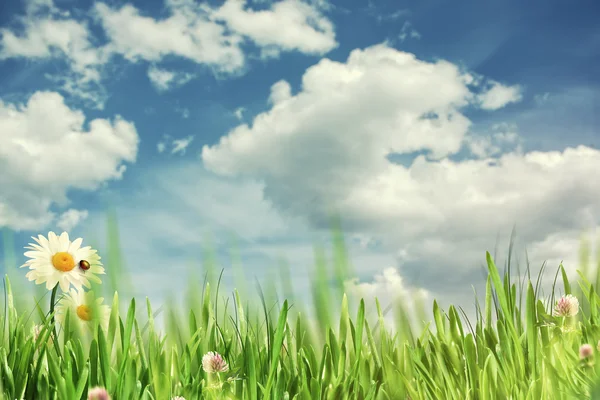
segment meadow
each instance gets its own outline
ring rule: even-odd
[[[511,282],[511,254],[502,277],[491,255],[483,250],[488,272],[484,305],[478,305],[477,321],[468,321],[454,305],[443,311],[437,302],[416,308],[432,307],[434,319],[415,326],[403,300],[381,305],[377,299],[357,299],[355,308],[344,291],[344,281],[349,277],[349,261],[339,224],[333,227],[332,263],[326,262],[325,249],[317,249],[311,296],[314,303],[308,306],[295,298],[288,273],[278,282],[264,282],[223,293],[220,286],[221,274],[210,255],[204,259],[202,275],[190,277],[186,307],[170,305],[164,309],[165,334],[161,334],[154,323],[159,312],[147,300],[119,298],[120,285],[130,285],[122,260],[115,220],[109,220],[107,255],[101,254],[106,270],[86,293],[109,293],[103,303],[84,296],[66,298],[58,284],[51,289],[26,279],[23,268],[4,278],[4,300],[0,338],[0,391],[3,399],[138,399],[151,400],[233,399],[360,400],[431,399],[481,400],[492,399],[600,399],[599,370],[600,324],[598,287],[600,272],[589,267],[589,248],[583,243],[578,282],[571,284],[562,265],[557,268],[551,297],[544,303],[538,290],[543,268],[532,282],[529,265],[519,282]],[[20,251],[8,254],[13,243],[5,236],[5,265],[18,265],[23,258]],[[375,302],[377,314],[365,314],[365,302]],[[393,330],[386,321],[389,312],[395,320]],[[235,276],[240,278],[244,270],[238,269]],[[35,302],[30,290],[36,288]]]

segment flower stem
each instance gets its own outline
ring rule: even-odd
[[[56,330],[54,313],[54,309],[56,294],[59,284],[57,283],[55,287],[53,289],[51,295],[50,311],[51,317],[51,322],[53,327],[54,345],[57,352],[58,356],[60,356],[60,348],[58,342],[58,338]]]

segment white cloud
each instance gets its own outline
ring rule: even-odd
[[[384,316],[386,321],[392,328],[395,315],[393,314],[399,310],[399,304],[411,315],[411,323],[417,322],[416,313],[415,302],[419,300],[423,302],[426,310],[429,309],[433,300],[430,293],[425,290],[407,287],[404,282],[397,269],[393,267],[388,267],[375,274],[372,282],[362,282],[357,278],[345,282],[345,289],[351,303],[356,306],[359,299],[364,299],[366,311],[366,315],[370,317],[370,324],[373,317],[377,315],[377,311],[375,305],[375,297],[379,300],[383,312],[391,306],[389,313]]]
[[[0,138],[3,144],[0,150],[0,164],[3,172],[0,176],[2,191],[0,195],[0,225],[17,229],[39,229],[50,223],[56,216],[49,210],[52,205],[65,206],[68,202],[67,191],[73,189],[94,190],[112,179],[121,179],[126,168],[124,162],[135,163],[139,138],[134,125],[118,116],[112,121],[105,119],[96,119],[89,122],[88,127],[84,129],[85,116],[81,111],[71,109],[65,104],[62,96],[53,92],[35,92],[24,105],[0,102]]]
[[[30,15],[22,19],[24,31],[24,35],[18,35],[14,32],[5,28],[0,29],[2,36],[0,58],[5,59],[15,57],[40,58],[50,58],[59,55],[66,56],[71,59],[73,68],[78,72],[86,74],[88,79],[98,79],[98,72],[90,68],[102,62],[102,58],[97,49],[93,47],[90,41],[88,28],[85,24],[71,19],[56,18],[56,16],[50,15],[45,18]]]
[[[438,286],[435,291],[418,289],[419,284],[408,282],[401,277],[409,272],[393,267],[384,268],[375,273],[371,281],[360,281],[356,278],[346,282],[346,290],[355,306],[361,297],[365,299],[365,304],[370,318],[375,318],[374,297],[378,298],[383,310],[391,306],[385,319],[387,328],[394,329],[394,315],[400,302],[409,311],[414,328],[421,322],[417,317],[417,300],[423,301],[426,321],[433,321],[432,305],[434,298],[443,311],[447,312],[450,305],[454,305],[462,319],[463,315],[459,306],[473,325],[477,318],[475,299],[477,298],[483,312],[485,301],[485,276],[487,269],[484,251],[479,251],[478,258],[483,271],[475,271],[470,275],[461,274],[462,282],[453,282]],[[531,242],[525,247],[517,237],[512,255],[511,274],[511,284],[516,284],[518,292],[523,282],[523,301],[525,300],[527,285],[527,258],[530,262],[530,275],[534,290],[543,263],[546,267],[541,277],[537,295],[546,304],[550,299],[558,267],[562,263],[566,270],[568,278],[572,286],[576,286],[575,282],[580,279],[575,270],[583,268],[579,262],[579,253],[582,242],[582,230],[576,229],[551,234],[541,240]],[[495,259],[495,263],[502,277],[506,269],[506,263],[508,248],[508,240],[503,240]],[[598,237],[597,232],[600,225],[583,235],[588,242],[591,255],[598,254]],[[582,212],[576,220],[586,226],[595,225],[597,220],[591,212]],[[564,293],[562,278],[559,274],[554,291],[556,298]],[[588,279],[594,279],[593,255],[588,261],[589,270]],[[465,334],[469,333],[467,325],[463,323]],[[431,330],[436,333],[435,325],[431,325]],[[521,295],[517,292],[517,302]],[[490,248],[493,257],[494,251]],[[400,258],[406,257],[404,253]]]
[[[517,127],[513,124],[511,125],[504,123],[502,124],[496,124],[491,127],[491,131],[486,135],[468,135],[465,139],[471,153],[477,157],[482,158],[486,158],[498,155],[508,150],[512,150],[518,152],[522,152],[522,140],[517,132]]]
[[[271,45],[261,48],[259,59],[266,61],[272,59],[277,59],[280,57],[281,53],[280,49],[278,47]]]
[[[337,46],[333,25],[321,12],[321,4],[310,4],[295,0],[285,0],[271,4],[269,9],[258,11],[246,8],[243,0],[227,0],[219,9],[187,0],[166,0],[165,6],[169,13],[168,18],[158,19],[148,16],[130,4],[118,8],[99,2],[95,4],[90,14],[102,27],[109,43],[100,46],[85,20],[76,19],[67,11],[62,11],[50,0],[35,0],[27,2],[25,16],[18,18],[20,29],[0,28],[0,60],[11,58],[22,58],[38,60],[64,60],[68,67],[68,71],[47,76],[65,92],[101,109],[108,96],[101,82],[103,70],[114,55],[119,54],[131,62],[145,61],[155,63],[169,56],[180,57],[208,67],[217,75],[238,75],[244,73],[247,59],[241,46],[248,40],[255,42],[262,58],[277,57],[281,51],[298,51],[309,54],[323,54]],[[195,76],[190,74],[151,67],[148,72],[151,81],[160,92],[184,84]]]
[[[268,101],[272,104],[279,104],[284,102],[292,97],[291,92],[291,87],[289,83],[283,80],[277,82],[272,86],[271,90],[271,94]]]
[[[194,75],[189,73],[172,71],[167,70],[151,66],[148,70],[148,76],[151,82],[158,91],[161,92],[169,90],[183,85],[193,79]]]
[[[163,139],[157,144],[157,149],[159,153],[163,153],[167,147],[171,147],[171,154],[179,154],[184,155],[187,148],[193,140],[194,136],[192,135],[184,138],[178,139],[172,139],[170,135],[163,135]]]
[[[342,176],[343,180],[347,174],[357,186],[370,171],[363,169],[386,167],[385,156],[392,152],[410,152],[425,148],[429,148],[437,159],[459,151],[463,136],[470,123],[456,108],[468,105],[471,93],[463,81],[464,77],[456,66],[444,61],[432,64],[417,60],[413,55],[379,45],[363,50],[353,50],[346,64],[324,59],[307,70],[302,79],[302,91],[292,97],[290,84],[282,80],[273,85],[270,99],[274,106],[271,110],[256,117],[251,128],[246,125],[238,126],[216,146],[203,148],[202,158],[208,167],[220,173],[236,174],[245,172],[268,175],[295,174],[309,175],[313,168],[330,175],[321,177],[326,180],[339,172],[330,170],[342,165],[348,169]],[[425,113],[437,112],[437,118],[422,118]],[[303,153],[294,149],[310,147],[315,150]],[[289,169],[302,165],[301,171]],[[286,170],[278,170],[283,165]]]
[[[379,45],[351,52],[346,64],[323,59],[305,72],[300,91],[292,96],[290,85],[281,80],[272,87],[272,109],[256,116],[251,125],[238,125],[215,146],[203,146],[202,159],[208,169],[222,175],[258,178],[265,181],[265,196],[279,209],[289,214],[304,217],[316,227],[324,227],[329,210],[339,211],[349,232],[372,236],[381,241],[381,249],[397,252],[401,275],[412,286],[419,285],[435,293],[470,292],[464,283],[481,280],[479,269],[486,250],[493,250],[497,237],[508,237],[514,223],[524,244],[538,243],[553,234],[575,231],[581,226],[574,216],[586,209],[595,211],[595,222],[600,224],[597,199],[600,195],[600,182],[590,179],[600,168],[600,152],[583,146],[552,152],[522,152],[510,126],[492,128],[491,143],[502,147],[496,158],[455,161],[448,159],[469,144],[471,123],[459,110],[469,104],[480,105],[476,95],[468,89],[473,77],[449,62],[425,63],[408,54]],[[429,156],[420,155],[407,167],[388,161],[389,153],[408,154],[425,151]],[[505,146],[516,146],[516,150],[503,153]],[[490,150],[484,146],[481,157]]]
[[[142,14],[138,9],[130,5],[115,9],[103,3],[96,3],[95,12],[111,41],[110,48],[113,52],[123,55],[127,60],[134,62],[141,60],[156,62],[170,55],[182,57],[198,63],[210,66],[218,73],[234,74],[243,72],[245,65],[245,55],[240,47],[246,38],[251,40],[259,47],[272,52],[297,50],[309,54],[322,54],[336,47],[332,23],[320,13],[317,7],[295,0],[286,0],[272,4],[270,10],[256,11],[245,9],[245,2],[240,0],[227,0],[219,9],[214,9],[205,4],[199,5],[187,0],[168,0],[165,4],[171,15],[167,18],[159,20]],[[162,81],[168,78],[164,73]]]
[[[501,108],[510,103],[518,102],[522,100],[522,88],[518,85],[510,86],[506,86],[496,82],[492,82],[490,88],[485,92],[479,95],[478,97],[481,103],[481,108],[487,110],[496,110]]]
[[[69,73],[48,76],[62,85],[62,89],[68,93],[82,98],[99,108],[103,107],[104,93],[97,87],[101,77],[100,67],[109,59],[109,54],[104,47],[96,47],[92,42],[90,32],[86,23],[71,18],[68,12],[61,13],[50,0],[29,2],[26,7],[27,14],[19,19],[22,32],[21,34],[7,28],[0,28],[0,60],[12,58],[24,58],[40,60],[59,59],[65,58],[70,69]],[[46,10],[45,14],[39,11]]]
[[[171,154],[175,154],[179,153],[184,154],[187,147],[189,146],[193,139],[193,136],[188,136],[188,137],[181,139],[177,139],[173,140],[172,149]]]
[[[400,33],[398,37],[403,43],[407,38],[416,39],[420,39],[421,37],[420,33],[415,30],[410,22],[406,21],[403,25]]]
[[[56,222],[57,227],[64,231],[70,231],[88,217],[88,210],[83,210],[69,209],[61,215],[58,219],[57,224]]]
[[[245,108],[243,107],[238,107],[233,113],[235,117],[239,120],[242,120],[243,118],[243,114],[245,110]]]
[[[56,11],[56,7],[54,5],[53,0],[25,0],[25,6],[27,14],[34,14],[42,10],[49,10]]]
[[[103,3],[95,3],[95,12],[111,41],[110,46],[115,53],[121,54],[128,60],[134,62],[139,60],[154,61],[159,61],[164,57],[170,55],[179,56],[201,64],[207,64],[222,72],[232,72],[241,68],[244,64],[244,56],[239,46],[241,39],[238,35],[227,34],[225,27],[209,20],[205,6],[196,6],[190,3],[170,1],[166,6],[172,13],[167,19],[157,20],[141,14],[139,10],[131,5],[126,5],[116,10]]]
[[[225,22],[230,29],[252,40],[260,47],[274,46],[278,49],[289,51],[296,50],[309,54],[323,54],[337,47],[333,25],[317,8],[298,0],[285,0],[273,3],[269,10],[254,11],[250,9],[245,9],[246,0],[227,0],[223,6],[214,13],[214,18]]]

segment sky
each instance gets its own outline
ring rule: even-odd
[[[186,284],[186,265],[200,257],[209,236],[228,279],[232,276],[230,252],[235,237],[245,277],[261,279],[278,277],[281,256],[289,263],[297,295],[308,299],[316,243],[330,250],[329,215],[340,214],[354,275],[347,283],[347,292],[380,297],[385,304],[401,293],[410,301],[418,292],[445,305],[460,305],[473,317],[474,288],[483,294],[485,251],[495,254],[499,267],[505,264],[511,230],[517,229],[516,258],[524,269],[526,254],[534,274],[547,261],[550,283],[560,261],[574,277],[582,232],[594,235],[600,222],[600,25],[600,4],[592,0],[523,2],[511,0],[472,1],[235,0],[200,2],[191,0],[133,1],[14,0],[0,3],[0,227],[13,233],[18,249],[30,242],[30,236],[55,231],[96,241],[101,255],[105,247],[107,206],[116,208],[123,256],[138,294],[160,302]],[[19,250],[17,264],[26,261]]]

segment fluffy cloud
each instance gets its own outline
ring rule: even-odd
[[[90,13],[103,29],[109,42],[101,45],[88,27],[88,23],[55,6],[52,0],[29,0],[26,5],[26,14],[19,18],[16,29],[0,28],[0,60],[11,58],[22,58],[38,60],[65,60],[68,71],[48,76],[65,92],[80,98],[97,108],[103,108],[107,95],[101,83],[104,67],[115,54],[121,55],[130,62],[144,61],[157,62],[169,56],[177,56],[211,68],[217,74],[242,74],[246,66],[246,57],[241,45],[250,40],[260,49],[263,56],[276,56],[281,51],[298,51],[309,54],[323,54],[337,46],[333,24],[321,14],[320,7],[295,0],[286,0],[272,4],[268,10],[255,11],[246,7],[245,0],[227,0],[219,9],[187,0],[167,0],[165,4],[170,16],[156,20],[129,4],[116,8],[101,2],[96,3]],[[160,90],[184,84],[194,77],[190,74],[176,73],[152,67],[148,72],[152,83]]]
[[[206,167],[222,175],[247,176],[264,180],[266,197],[280,210],[307,218],[315,227],[324,227],[330,210],[340,211],[348,231],[379,239],[382,249],[395,250],[400,273],[408,285],[446,294],[471,293],[464,282],[481,282],[480,266],[485,262],[485,251],[493,249],[498,238],[508,237],[515,222],[520,239],[527,245],[544,242],[549,235],[576,231],[582,227],[581,215],[593,212],[592,226],[600,222],[597,199],[600,195],[600,182],[590,179],[600,168],[600,152],[584,146],[549,152],[500,151],[484,146],[478,159],[455,160],[450,158],[472,144],[472,137],[468,135],[471,123],[460,111],[468,105],[481,106],[478,95],[470,90],[474,78],[451,63],[440,61],[433,63],[418,60],[412,55],[380,45],[351,52],[346,64],[323,59],[303,75],[301,90],[294,95],[288,82],[277,82],[272,89],[272,108],[256,117],[251,125],[239,125],[213,146],[203,146],[202,158]],[[507,129],[500,129],[491,143],[515,145],[519,140]],[[407,167],[394,163],[387,157],[391,154],[410,154],[420,153]],[[491,151],[497,158],[487,158]]]
[[[19,35],[8,29],[0,28],[2,49],[0,53],[1,60],[13,57],[42,58],[47,58],[63,56],[70,59],[72,68],[77,72],[83,75],[88,79],[96,81],[99,77],[98,73],[93,67],[105,61],[101,52],[90,43],[90,33],[86,25],[73,19],[65,18],[59,14],[51,13],[44,16],[29,14],[22,20],[23,34]]]
[[[0,60],[12,58],[25,58],[37,60],[66,59],[70,72],[66,75],[53,75],[49,77],[60,83],[64,91],[83,98],[98,108],[102,108],[104,96],[103,90],[98,90],[98,84],[101,77],[100,66],[106,63],[110,55],[104,47],[98,47],[93,44],[90,31],[86,23],[71,18],[69,12],[61,12],[56,8],[51,0],[31,1],[27,3],[26,15],[19,19],[21,33],[5,28],[0,28]]]
[[[197,63],[209,65],[222,72],[232,72],[241,68],[244,64],[244,55],[239,46],[242,39],[237,35],[227,33],[225,27],[208,19],[208,11],[205,6],[196,6],[189,2],[179,2],[172,1],[167,3],[172,15],[165,20],[156,20],[150,17],[142,15],[139,10],[131,5],[126,5],[118,9],[114,9],[103,3],[96,3],[95,12],[111,41],[110,46],[113,52],[123,55],[127,60],[135,62],[139,60],[158,61],[164,57],[170,55],[186,58]]]
[[[70,231],[81,222],[87,218],[89,214],[87,210],[83,210],[69,209],[61,215],[58,219],[57,223],[57,227],[64,231]]]
[[[297,50],[308,54],[322,54],[337,46],[332,23],[319,12],[315,7],[296,0],[286,0],[272,4],[269,10],[256,11],[245,8],[245,0],[228,0],[217,10],[205,4],[199,5],[187,0],[168,0],[166,5],[171,14],[167,19],[158,20],[144,15],[137,9],[129,4],[116,10],[103,3],[96,3],[95,12],[111,41],[111,50],[134,62],[139,60],[158,61],[169,55],[183,57],[200,64],[206,64],[221,73],[240,73],[245,65],[245,56],[241,48],[245,39],[252,40],[259,48],[266,48],[272,52]]]
[[[89,122],[88,127],[84,129],[85,115],[80,111],[69,108],[60,94],[52,92],[37,92],[31,96],[26,104],[11,104],[0,101],[0,138],[3,144],[0,150],[0,163],[3,172],[0,176],[2,191],[0,195],[0,225],[17,229],[39,229],[50,223],[55,217],[49,208],[53,205],[63,206],[68,204],[67,191],[73,189],[94,190],[109,180],[121,178],[126,168],[124,162],[135,162],[139,138],[134,125],[117,116],[114,120],[96,119]]]
[[[471,153],[475,156],[481,158],[485,158],[498,155],[507,150],[514,150],[518,152],[522,151],[521,146],[522,140],[518,135],[516,126],[504,123],[502,124],[495,124],[491,127],[491,131],[486,135],[475,136],[471,135],[464,139],[467,144]]]
[[[487,91],[479,95],[478,98],[481,103],[481,108],[487,110],[496,110],[501,108],[510,103],[522,101],[521,87],[518,85],[510,86],[506,86],[496,82],[491,82],[491,85]]]
[[[214,19],[225,22],[229,28],[241,35],[250,38],[258,47],[274,47],[278,50],[296,50],[309,54],[323,54],[337,47],[333,24],[313,6],[298,0],[284,0],[273,4],[271,9],[258,11],[245,10],[246,0],[228,0],[221,8],[214,13]]]
[[[181,86],[193,79],[194,75],[189,73],[181,72],[176,72],[163,69],[152,66],[148,70],[148,76],[151,82],[158,91],[161,92],[166,91],[173,88]]]

